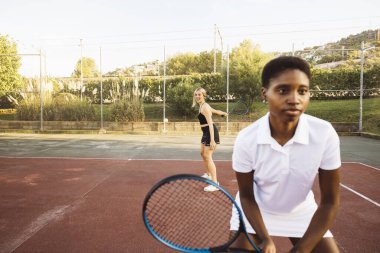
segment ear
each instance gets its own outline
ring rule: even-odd
[[[264,101],[268,100],[266,98],[267,88],[263,87],[261,89],[261,96]]]

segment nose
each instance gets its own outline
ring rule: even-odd
[[[297,91],[293,91],[295,92],[291,92],[288,97],[287,102],[290,104],[299,104],[300,102],[300,96]]]

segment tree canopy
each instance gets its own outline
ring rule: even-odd
[[[258,45],[253,44],[251,40],[244,40],[240,45],[232,50],[230,57],[230,92],[235,98],[244,100],[249,103],[251,103],[255,97],[256,98],[260,96],[261,86],[261,71],[264,66],[273,56],[272,54],[268,54],[261,51]]]
[[[83,67],[82,65],[83,73],[83,77],[97,77],[100,75],[98,70],[94,59],[93,58],[89,58],[83,57]],[[72,72],[72,77],[80,77],[81,75],[81,59],[78,60],[73,73]]]
[[[19,56],[17,56],[17,44],[13,41],[7,36],[0,36],[0,91],[0,95],[4,95],[4,92],[9,91],[13,91],[20,87],[21,83],[21,77],[18,72],[21,65],[21,61]]]

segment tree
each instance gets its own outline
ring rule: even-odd
[[[230,94],[234,96],[235,98],[243,100],[250,104],[253,102],[254,98],[260,96],[261,86],[261,74],[263,66],[274,56],[270,54],[265,53],[260,50],[258,45],[254,45],[250,40],[244,40],[238,47],[233,49],[231,53],[230,60]]]
[[[196,73],[213,73],[214,63],[214,55],[213,51],[207,52],[209,51],[203,51],[198,54],[192,53],[186,53],[178,54],[170,58],[167,63],[167,73],[170,75],[188,75]],[[216,55],[217,61],[217,71],[220,71],[221,52],[219,50]]]
[[[97,69],[97,67],[93,58],[89,58],[83,57],[83,67],[82,65],[83,73],[83,77],[97,77],[100,75]],[[79,59],[76,65],[73,74],[72,72],[72,77],[80,77],[81,75],[81,59]]]
[[[17,44],[6,36],[0,36],[0,55],[0,71],[0,96],[4,95],[3,91],[11,91],[15,90],[21,86],[21,77],[18,71],[21,65],[20,57],[15,55],[17,52]],[[7,56],[3,54],[9,54],[13,56]]]
[[[195,59],[197,58],[196,54],[192,53],[183,53],[175,56],[169,59],[167,63],[167,73],[170,75],[186,75],[197,72],[196,71],[196,61]]]

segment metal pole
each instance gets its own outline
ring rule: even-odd
[[[213,73],[216,73],[216,36],[217,28],[215,23],[214,26],[214,68]]]
[[[360,104],[359,121],[359,132],[362,132],[362,124],[363,118],[362,114],[363,108],[363,76],[364,58],[364,41],[362,41],[361,44],[361,64],[360,81]]]
[[[40,130],[43,131],[43,100],[42,95],[43,97],[43,93],[42,86],[43,88],[42,79],[42,49],[40,49],[40,80]]]
[[[163,116],[164,128],[163,130],[165,134],[166,130],[166,99],[166,49],[164,45],[164,78],[163,83],[164,81],[163,90]]]
[[[219,29],[218,28],[218,33],[220,38],[221,44],[221,73],[223,70],[223,40]]]
[[[47,71],[46,66],[46,50],[43,55],[44,59],[44,69],[45,83],[48,83]]]
[[[81,82],[80,93],[80,98],[82,102],[82,97],[83,81],[83,50],[82,50],[83,48],[82,39],[80,39],[81,55],[81,61],[80,59],[81,65],[80,64],[81,70],[81,74],[80,78]]]
[[[292,56],[296,55],[295,54],[294,42],[293,44],[292,42]]]
[[[103,92],[102,75],[102,49],[100,46],[100,94],[101,110],[101,127],[100,131],[103,132],[104,132],[103,121]]]
[[[226,77],[227,75],[227,81],[226,79],[227,85],[227,99],[226,97],[227,103],[227,110],[226,108],[227,116],[227,134],[229,134],[229,46],[227,46],[227,73]]]

